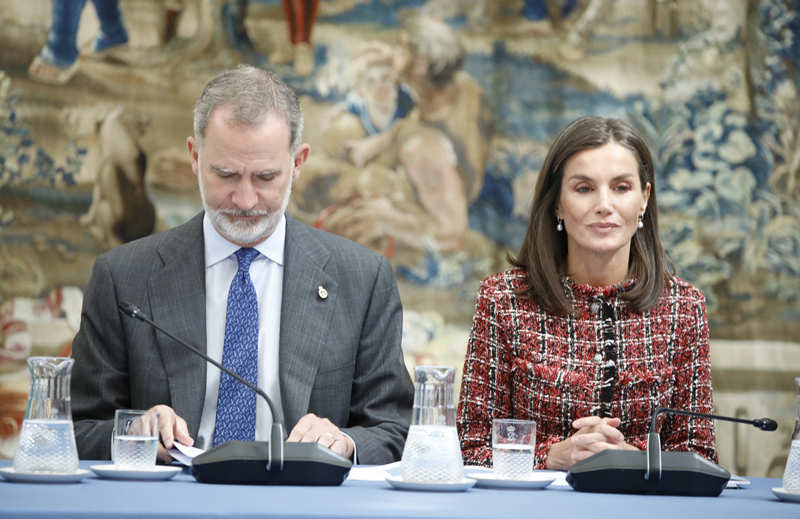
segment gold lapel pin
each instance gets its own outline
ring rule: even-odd
[[[328,292],[324,286],[319,284],[318,289],[318,295],[320,299],[325,300],[326,300],[328,296]]]

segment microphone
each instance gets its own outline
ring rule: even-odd
[[[661,413],[721,420],[750,424],[762,430],[773,431],[777,429],[777,422],[768,418],[750,420],[667,408],[658,407],[652,412],[646,451],[604,450],[574,464],[567,473],[567,481],[575,490],[589,492],[653,494],[703,496],[719,496],[730,478],[728,471],[694,452],[662,452],[660,438],[656,428],[656,419]]]
[[[283,424],[273,421],[269,442],[241,441],[230,441],[210,449],[194,458],[192,462],[192,471],[197,481],[208,483],[336,486],[343,482],[352,466],[350,460],[317,443],[283,442]],[[124,314],[147,324],[243,384],[265,400],[273,417],[277,416],[273,403],[265,392],[185,341],[171,333],[145,315],[136,305],[129,302],[119,302],[118,307]]]
[[[718,419],[735,422],[749,424],[753,425],[758,428],[765,431],[772,431],[776,430],[778,426],[776,421],[768,418],[762,418],[753,420],[709,414],[674,409],[661,407],[657,407],[652,414],[649,432],[651,434],[655,433],[657,416],[662,413],[687,416],[692,417],[697,417],[713,419]]]

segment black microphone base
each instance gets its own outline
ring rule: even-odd
[[[352,465],[351,461],[316,443],[285,442],[283,450],[283,467],[281,471],[279,460],[273,459],[271,471],[266,469],[269,447],[269,442],[254,442],[232,441],[210,449],[193,459],[192,472],[198,482],[226,484],[329,486],[339,486],[345,479]]]
[[[566,479],[574,490],[588,492],[650,494],[697,496],[719,496],[730,478],[730,473],[724,469],[693,452],[661,452],[662,471],[660,480],[652,473],[650,481],[644,478],[647,469],[646,451],[605,450],[575,464],[569,470]]]

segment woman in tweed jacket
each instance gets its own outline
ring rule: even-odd
[[[700,290],[668,272],[658,232],[653,163],[648,147],[632,128],[618,120],[584,116],[566,127],[551,146],[538,177],[528,229],[518,256],[509,259],[515,268],[488,277],[480,286],[464,367],[457,422],[465,463],[491,465],[491,426],[494,418],[508,417],[534,420],[537,424],[535,467],[567,470],[573,463],[605,449],[645,449],[651,411],[658,405],[710,414],[713,406],[705,298]],[[664,450],[692,450],[716,462],[714,426],[712,420],[662,415],[657,422]]]

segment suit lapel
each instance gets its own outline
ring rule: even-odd
[[[202,225],[203,217],[202,213],[180,228],[170,231],[170,235],[160,243],[158,251],[163,263],[162,269],[156,269],[149,281],[150,309],[153,320],[175,335],[201,351],[206,353],[205,278],[205,261]],[[188,423],[190,434],[195,437],[199,426],[205,394],[206,372],[206,362],[159,332],[157,336],[168,381],[172,406]]]
[[[304,226],[287,215],[287,228],[285,246],[285,260],[281,316],[279,360],[280,385],[285,428],[288,432],[307,411],[311,392],[332,315],[337,303],[337,283],[324,269],[331,252]],[[319,287],[323,287],[326,293],[321,296]]]

